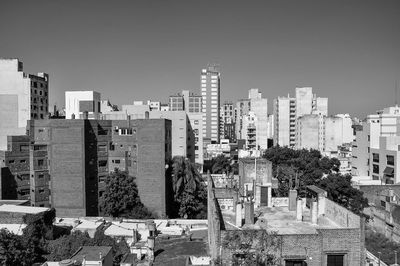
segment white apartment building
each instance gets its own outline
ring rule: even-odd
[[[345,143],[352,143],[354,139],[352,124],[351,118],[349,114],[336,114],[338,115],[327,117],[325,119],[325,134],[324,139],[325,137],[324,152],[337,152],[339,146]]]
[[[239,100],[237,104],[237,111],[236,125],[237,139],[246,139],[246,147],[249,149],[268,149],[268,139],[270,136],[269,132],[270,128],[268,112],[268,102],[267,98],[262,98],[262,94],[258,88],[253,88],[248,91],[248,99]]]
[[[191,127],[191,131],[193,132],[194,140],[193,146],[195,159],[195,163],[202,165],[204,164],[203,143],[203,119],[202,121],[203,114],[201,113],[187,113]]]
[[[65,107],[66,119],[83,119],[84,112],[88,112],[88,119],[99,119],[101,112],[101,94],[95,91],[65,91]]]
[[[28,75],[23,72],[23,63],[17,59],[0,59],[0,150],[7,150],[7,136],[16,135],[24,135],[26,132],[27,121],[31,119],[44,119],[48,118],[49,81],[49,75],[45,73],[39,73],[36,75]]]
[[[220,73],[217,65],[209,65],[206,69],[202,69],[201,74],[201,90],[202,102],[203,124],[203,132],[204,150],[207,144],[214,143],[219,143],[220,133],[219,121],[220,115]]]
[[[399,168],[400,132],[400,107],[396,106],[386,108],[376,114],[368,116],[366,121],[362,123],[362,130],[356,132],[356,137],[353,144],[352,167],[352,175],[357,176],[370,176],[372,180],[380,180],[385,184],[391,184],[400,182],[399,174]]]
[[[324,116],[317,114],[308,114],[297,118],[296,125],[296,134],[295,149],[315,149],[320,151],[324,151],[324,147],[325,139],[324,135],[325,131],[324,124]]]
[[[286,97],[279,97],[274,100],[273,108],[274,112],[274,145],[295,147],[296,141],[296,119],[304,115],[315,114],[327,116],[328,112],[328,98],[320,98],[313,94],[311,87],[305,87],[303,88],[296,88],[295,93],[295,97],[290,97],[290,94]]]

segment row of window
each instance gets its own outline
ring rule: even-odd
[[[386,155],[386,161],[387,165],[391,165],[394,166],[394,156],[392,155]],[[372,154],[373,160],[373,162],[379,163],[380,159],[379,161],[379,154],[375,153]]]
[[[31,81],[31,86],[35,87],[33,88],[38,88],[40,85],[40,88],[43,88],[48,89],[48,85],[43,83],[40,83],[39,81],[39,83],[35,81]]]
[[[41,91],[43,90],[39,90],[39,95],[42,96],[44,95],[46,98],[48,95],[48,93],[46,92]],[[36,89],[34,90],[31,89],[31,93],[37,95],[38,95],[38,91]]]

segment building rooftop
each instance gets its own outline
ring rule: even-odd
[[[0,212],[6,212],[19,213],[36,214],[51,210],[49,208],[41,207],[37,207],[25,206],[17,205],[5,204],[0,206]]]
[[[71,258],[72,262],[73,261],[75,260],[81,262],[84,255],[86,261],[100,261],[100,252],[103,259],[109,252],[111,252],[112,247],[106,246],[82,246]]]
[[[0,230],[2,229],[6,229],[10,232],[16,235],[22,235],[23,233],[23,229],[28,225],[24,224],[0,224]]]
[[[0,200],[0,206],[3,205],[23,205],[25,206],[29,204],[29,200]]]
[[[266,227],[268,230],[275,231],[280,235],[287,234],[315,234],[317,233],[316,229],[330,229],[343,228],[337,224],[333,221],[326,217],[320,216],[318,218],[318,224],[312,224],[311,219],[310,210],[306,208],[303,211],[303,221],[296,221],[296,211],[289,211],[288,207],[284,206],[285,207],[262,207],[256,210],[260,212],[260,215],[255,225],[262,227],[261,222],[260,224],[261,218],[268,222]]]

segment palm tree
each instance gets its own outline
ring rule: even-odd
[[[182,156],[175,156],[173,159],[173,171],[172,184],[175,198],[176,200],[183,191],[191,193],[195,193],[199,189],[201,185],[201,176],[196,167],[194,163],[187,159]]]

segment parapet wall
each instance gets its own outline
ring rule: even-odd
[[[362,219],[361,217],[355,214],[347,209],[332,201],[326,198],[325,201],[325,216],[339,225],[343,227],[350,228],[359,228],[361,227]]]

